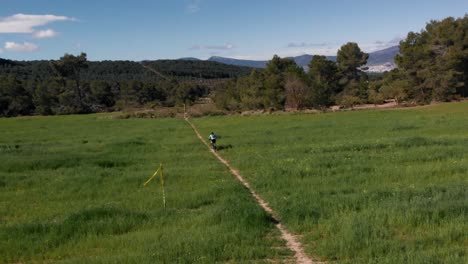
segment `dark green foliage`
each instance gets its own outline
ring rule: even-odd
[[[349,42],[341,47],[338,51],[337,56],[337,62],[338,66],[342,72],[355,74],[359,72],[358,67],[366,64],[369,54],[362,52],[357,43]]]
[[[158,71],[167,78],[173,78],[178,80],[203,79],[220,79],[241,77],[249,74],[252,68],[229,65],[208,61],[165,60],[158,60],[156,61],[145,61],[141,62],[129,61],[87,61],[87,68],[80,71],[80,76],[82,81],[102,80],[110,82],[117,81],[139,80],[147,82],[159,80],[163,78],[141,66],[146,65]],[[0,59],[0,74],[16,74],[20,80],[40,79],[44,80],[52,77],[56,77],[56,73],[52,67],[54,61],[33,61],[19,62],[8,60]],[[70,59],[72,55],[67,55],[62,58]]]
[[[338,50],[337,63],[340,78],[339,81],[340,92],[338,96],[338,101],[341,105],[350,106],[360,103],[365,103],[367,100],[367,75],[358,68],[366,64],[369,54],[362,52],[357,44],[351,42],[344,45]]]
[[[351,105],[367,100],[367,88],[368,84],[366,75],[357,68],[366,62],[368,55],[361,52],[358,46],[354,43],[348,43],[341,48],[340,55],[340,60],[338,64],[329,60],[324,56],[314,56],[309,65],[309,70],[308,74],[291,59],[287,58],[281,58],[275,55],[267,64],[265,70],[261,72],[253,71],[249,77],[240,78],[233,82],[217,87],[214,99],[219,106],[229,110],[266,109],[300,109],[306,107],[324,108],[334,103],[336,97],[342,102],[351,98],[357,98]]]
[[[286,96],[285,107],[295,109],[300,109],[307,105],[307,100],[310,96],[310,89],[305,82],[304,78],[299,78],[296,74],[290,73],[286,75],[285,86],[285,94]]]
[[[167,76],[185,79],[214,79],[235,78],[245,76],[249,74],[252,68],[248,67],[230,65],[211,61],[178,60],[159,60],[155,61],[144,61],[143,64],[147,65],[164,75]]]
[[[62,90],[59,82],[55,80],[51,80],[50,82],[39,82],[37,85],[35,90],[33,94],[33,100],[35,108],[35,113],[43,115],[51,115],[56,112],[59,105],[59,101],[58,96]]]
[[[286,83],[288,77],[293,77],[299,79],[304,79],[304,70],[296,64],[292,59],[284,58],[275,55],[267,64],[266,70],[262,71],[253,70],[250,75],[222,85],[217,87],[214,98],[216,103],[221,107],[230,110],[265,109],[284,109],[287,95]]]
[[[83,53],[77,56],[66,54],[57,61],[40,61],[18,62],[0,59],[0,116],[11,116],[36,114],[47,115],[98,112],[123,109],[127,107],[140,107],[150,103],[154,105],[173,106],[177,104],[190,103],[203,96],[207,96],[214,86],[222,83],[225,79],[244,76],[250,72],[250,68],[203,61],[198,62],[177,60],[147,61],[143,63],[128,61],[109,61],[93,62],[87,61],[86,54]]]
[[[165,60],[136,62],[128,61],[112,61],[90,62],[86,60],[86,54],[75,56],[67,54],[58,61],[38,61],[22,62],[0,59],[0,116],[39,114],[45,115],[98,112],[150,105],[172,106],[195,102],[200,97],[211,95],[218,107],[233,111],[248,110],[300,109],[305,107],[324,108],[334,104],[350,107],[363,103],[379,104],[391,98],[398,104],[403,101],[426,103],[433,101],[448,101],[468,96],[468,15],[462,18],[456,19],[450,17],[441,21],[432,21],[419,33],[409,32],[406,39],[400,43],[400,54],[394,58],[399,68],[384,74],[367,74],[361,70],[370,56],[363,52],[356,43],[349,42],[341,47],[334,62],[323,56],[314,56],[310,62],[308,74],[291,59],[275,56],[267,63],[265,70],[257,70],[210,61],[180,60]]]
[[[0,76],[0,116],[6,116],[27,115],[33,112],[33,106],[31,98],[29,94],[26,90],[21,81],[17,79],[15,75],[10,75],[6,76]]]
[[[321,108],[326,107],[334,103],[336,97],[340,103],[353,105],[362,101],[367,101],[367,90],[368,84],[366,75],[357,68],[366,63],[369,54],[361,52],[356,43],[348,43],[340,49],[338,63],[329,60],[324,56],[314,56],[310,62],[308,74],[291,59],[287,58],[281,58],[276,55],[268,62],[264,71],[259,73],[255,71],[248,77],[241,78],[222,87],[218,87],[214,98],[216,103],[221,107],[231,110],[262,109],[300,109],[306,107],[312,107]]]
[[[266,65],[266,70],[260,73],[255,72],[249,76],[217,87],[214,98],[218,106],[231,110],[264,109],[281,109],[288,108],[297,109],[305,107],[323,108],[333,104],[337,104],[347,107],[352,107],[357,104],[368,103],[381,104],[387,99],[393,100],[398,104],[403,101],[426,103],[433,101],[447,101],[468,96],[468,15],[459,19],[448,18],[441,21],[432,21],[426,25],[426,29],[418,33],[410,32],[405,40],[400,43],[400,54],[394,58],[400,68],[384,74],[367,74],[361,70],[369,58],[369,54],[362,52],[357,44],[351,42],[342,46],[338,52],[335,62],[329,60],[324,56],[314,56],[309,65],[309,71],[307,75],[290,59],[283,59],[275,55]]]
[[[78,56],[66,54],[57,61],[52,62],[51,65],[53,69],[58,75],[63,88],[66,92],[66,96],[63,97],[62,105],[66,106],[68,110],[64,113],[84,113],[91,112],[89,96],[90,92],[89,85],[88,83],[82,83],[81,72],[87,68],[88,68],[87,57],[85,53],[82,53]]]
[[[398,79],[404,80],[407,83],[406,92],[409,97],[423,103],[433,101],[445,101],[452,100],[455,95],[466,97],[468,89],[468,14],[465,17],[457,19],[450,17],[440,21],[432,21],[426,25],[425,29],[418,33],[412,32],[408,33],[407,38],[400,43],[400,55],[395,56],[395,60],[400,68]]]
[[[91,90],[91,94],[93,98],[93,101],[100,105],[105,105],[103,106],[109,107],[113,106],[115,102],[114,98],[114,94],[112,93],[112,89],[111,85],[107,82],[103,81],[92,81],[90,85]]]
[[[89,66],[88,71],[85,71],[82,75],[83,78],[88,81],[97,80],[103,80],[109,82],[120,82],[124,81],[137,80],[147,82],[155,82],[161,78],[144,68],[143,68],[141,63],[132,61],[98,61],[96,62],[89,62]]]
[[[309,65],[309,70],[308,74],[310,78],[312,85],[312,93],[311,100],[310,104],[315,107],[322,107],[330,105],[332,102],[332,96],[337,93],[339,88],[338,83],[338,68],[335,62],[329,60],[324,56],[314,56],[311,61]]]
[[[293,59],[287,58],[280,58],[279,56],[275,55],[274,55],[272,59],[267,63],[266,68],[266,72],[271,75],[278,75],[285,72],[295,72],[297,73],[301,71],[299,66],[295,63]]]

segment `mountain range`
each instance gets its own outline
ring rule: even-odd
[[[399,46],[393,46],[388,48],[381,50],[369,53],[369,58],[367,63],[368,71],[375,72],[381,72],[390,70],[395,68],[394,56],[399,52]],[[232,65],[252,67],[257,68],[265,68],[268,61],[260,60],[245,60],[222,57],[217,56],[213,56],[206,60]],[[305,54],[298,56],[294,57],[290,57],[295,61],[297,65],[306,68],[314,55]],[[181,58],[181,60],[200,60],[196,58],[188,57],[186,58]],[[336,60],[336,56],[327,56],[328,59],[334,61]]]

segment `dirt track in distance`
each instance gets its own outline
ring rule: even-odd
[[[185,119],[192,128],[197,136],[210,150],[213,155],[222,163],[229,168],[230,172],[244,185],[262,208],[275,220],[275,224],[276,228],[280,231],[282,237],[286,242],[287,247],[295,254],[296,263],[305,264],[312,264],[327,263],[325,262],[315,261],[305,254],[302,245],[298,240],[296,236],[289,232],[281,223],[275,211],[269,206],[267,202],[260,197],[252,188],[249,183],[242,176],[229,162],[221,157],[218,153],[211,149],[210,145],[206,142],[198,131],[196,127],[186,118]]]

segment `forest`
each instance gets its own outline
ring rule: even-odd
[[[330,61],[324,56],[314,56],[310,62],[307,73],[291,59],[274,56],[268,63],[265,70],[223,64],[209,61],[173,60],[141,61],[88,61],[86,53],[76,55],[66,54],[58,60],[42,61],[16,61],[0,59],[0,116],[37,115],[49,115],[114,111],[130,108],[141,108],[159,106],[171,107],[185,103],[191,104],[201,97],[211,97],[219,109],[230,111],[265,109],[275,110],[312,108],[325,109],[333,104],[348,107],[368,103],[379,104],[391,99],[398,103],[425,104],[435,101],[459,100],[468,96],[468,14],[461,18],[450,17],[440,21],[430,21],[421,32],[409,32],[404,40],[400,42],[399,53],[395,58],[398,68],[380,75],[370,75],[362,70],[368,59],[368,54],[362,51],[356,42],[345,43],[338,51],[336,61]]]
[[[102,112],[119,110],[132,107],[159,106],[173,106],[177,104],[190,103],[202,96],[207,96],[214,85],[227,78],[238,78],[249,74],[251,68],[228,65],[215,62],[203,61],[169,60],[136,62],[130,61],[103,61],[97,62],[87,61],[87,54],[83,53],[77,56],[66,54],[58,61],[36,61],[22,62],[0,59],[0,116],[30,115],[34,114],[43,115]]]
[[[338,50],[336,62],[330,61],[324,56],[313,56],[307,73],[290,59],[276,56],[268,63],[265,71],[260,72],[254,71],[248,76],[232,80],[217,90],[214,96],[218,106],[230,110],[261,109],[292,109],[313,108],[322,109],[332,105],[339,105],[345,107],[368,103],[379,104],[391,99],[397,103],[406,102],[412,104],[425,104],[435,101],[449,101],[464,98],[468,95],[468,15],[458,19],[450,17],[440,21],[430,21],[422,32],[409,32],[406,38],[400,42],[399,53],[395,58],[398,67],[393,70],[382,75],[370,75],[360,69],[367,63],[368,55],[362,51],[357,44],[351,42],[344,45]]]

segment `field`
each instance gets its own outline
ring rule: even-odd
[[[195,119],[194,122],[205,135],[212,130],[220,134],[221,155],[228,159],[279,214],[282,222],[294,232],[300,235],[307,252],[330,262],[345,263],[468,263],[468,104],[464,102],[408,110],[362,111],[313,115],[291,115],[240,117],[216,117]]]
[[[291,260],[292,253],[286,249],[273,222],[254,201],[246,189],[211,155],[182,119],[114,119],[108,114],[94,115],[0,119],[0,262],[131,263],[239,263],[280,262]],[[233,116],[197,118],[191,120],[205,136],[212,130],[218,134],[219,153],[233,164],[278,214],[283,224],[291,231],[299,235],[306,252],[330,263],[468,263],[468,103],[454,103],[413,109],[377,111],[353,111],[340,113],[254,116],[249,117]],[[165,165],[167,209],[162,206],[160,185],[156,180],[143,189],[142,184],[156,169],[161,161]]]
[[[193,134],[193,130],[181,119],[142,119],[114,120],[108,115],[89,115],[83,116],[36,117],[6,119],[0,119],[0,263],[34,262],[95,263],[176,263],[253,262],[281,261],[293,254],[286,250],[271,220],[250,197],[248,192],[216,160]],[[151,182],[148,187],[143,188],[144,181],[152,175],[161,162],[165,165],[167,209],[163,209],[159,181]]]

